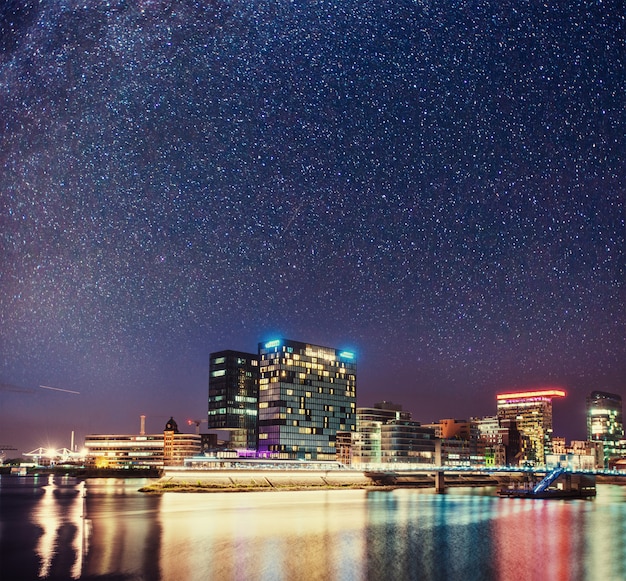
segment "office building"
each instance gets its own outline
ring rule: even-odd
[[[520,433],[521,455],[521,463],[536,466],[545,466],[546,453],[551,453],[551,440],[553,428],[552,421],[552,402],[554,398],[566,397],[565,391],[558,389],[541,389],[528,391],[497,394],[497,416],[499,421],[508,420],[515,421],[517,429]]]
[[[620,395],[601,391],[593,391],[587,398],[586,405],[587,427],[587,436],[589,441],[602,442],[604,450],[604,463],[607,467],[612,459],[622,456],[625,452],[620,441],[624,440],[624,432],[622,412],[622,399]]]
[[[356,426],[356,358],[352,352],[284,339],[279,339],[259,344],[258,456],[291,459],[334,460],[336,456],[337,431],[354,431]]]
[[[234,450],[256,450],[257,444],[258,404],[258,355],[232,350],[226,350],[210,354],[209,379],[208,415],[208,429],[228,431],[230,437],[227,447]]]

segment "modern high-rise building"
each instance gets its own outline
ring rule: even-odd
[[[257,446],[258,400],[258,388],[259,368],[257,355],[238,351],[226,350],[210,354],[209,379],[208,415],[208,429],[223,430],[230,432],[229,448],[239,450],[255,450]]]
[[[601,391],[593,391],[587,398],[586,404],[587,426],[587,436],[590,441],[602,442],[604,450],[604,461],[606,466],[611,458],[622,455],[624,451],[620,443],[624,438],[624,432],[622,410],[622,399],[620,395]]]
[[[552,399],[559,397],[565,397],[566,393],[561,389],[540,389],[538,390],[497,394],[497,416],[499,421],[512,420],[516,422],[517,429],[522,437],[521,442],[522,446],[521,455],[522,462],[526,462],[535,465],[545,465],[545,454],[551,452],[551,440],[553,428],[552,419]]]
[[[259,344],[259,387],[258,456],[291,459],[335,460],[337,431],[354,431],[356,426],[356,358],[352,352],[284,339],[278,339]]]

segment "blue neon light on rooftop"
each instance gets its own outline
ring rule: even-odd
[[[343,351],[339,353],[339,357],[347,359],[354,359],[355,356],[354,353],[347,351]]]
[[[277,347],[280,345],[280,340],[276,339],[277,340],[268,341],[270,342],[265,343],[265,348],[268,349],[272,348]]]

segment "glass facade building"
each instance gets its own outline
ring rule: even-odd
[[[601,391],[593,391],[587,398],[586,404],[587,426],[587,436],[590,441],[602,442],[604,450],[604,464],[608,465],[609,460],[624,453],[620,442],[624,437],[622,409],[622,399],[620,395]]]
[[[396,420],[391,420],[381,425],[381,463],[398,463],[413,464],[417,463],[436,464],[436,446],[434,430],[421,426],[419,422]]]
[[[284,339],[279,339],[259,344],[258,456],[290,459],[335,460],[337,432],[341,431],[354,432],[356,425],[356,357],[351,352]]]
[[[208,429],[223,430],[230,432],[230,439],[229,448],[240,450],[255,450],[257,446],[258,392],[259,367],[257,355],[233,350],[226,350],[210,354],[209,379],[208,415]]]
[[[522,463],[528,463],[532,465],[545,465],[546,453],[551,453],[551,440],[553,427],[552,420],[552,400],[557,397],[565,397],[565,391],[558,389],[544,389],[531,391],[497,394],[497,416],[499,421],[512,420],[516,422],[517,429],[522,437],[521,442],[522,449],[521,454]]]

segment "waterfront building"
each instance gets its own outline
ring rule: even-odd
[[[233,350],[226,350],[210,354],[209,376],[208,429],[229,431],[230,440],[227,445],[230,449],[252,451],[256,450],[257,445],[258,415],[258,390],[259,368],[257,355]]]
[[[165,427],[163,434],[163,466],[182,466],[186,458],[192,457],[200,453],[202,438],[199,434],[188,434],[179,432],[178,425],[171,416]]]
[[[446,438],[439,440],[439,446],[437,460],[437,464],[443,466],[467,466],[484,464],[484,453],[482,458],[478,458],[476,447],[470,440],[459,438]]]
[[[278,339],[259,344],[258,456],[263,457],[316,460],[334,460],[336,456],[337,431],[354,431],[356,427],[356,358],[352,352],[285,339]]]
[[[598,442],[585,440],[572,440],[568,449],[567,452],[574,455],[589,456],[593,458],[593,468],[596,469],[605,467],[604,456],[604,448],[602,442]]]
[[[375,464],[382,462],[382,425],[388,422],[396,420],[403,421],[411,421],[411,412],[403,411],[401,405],[386,401],[382,401],[371,407],[365,407],[357,408],[356,415],[356,432],[353,438],[353,452],[352,456],[353,462],[363,465]]]
[[[163,432],[154,434],[94,434],[85,436],[86,462],[88,466],[99,468],[137,468],[162,467],[166,465],[182,465],[185,458],[194,456],[200,453],[201,447],[201,435],[181,433],[175,421],[170,417]]]
[[[459,466],[484,465],[486,449],[485,443],[479,439],[479,430],[474,421],[451,419],[442,419],[436,422],[423,425],[433,430],[440,442],[438,450],[437,463],[443,465]]]
[[[602,443],[604,450],[604,463],[607,467],[610,461],[624,455],[625,451],[621,442],[624,437],[624,432],[622,410],[622,399],[620,395],[601,391],[593,391],[587,398],[586,405],[587,427],[587,434],[588,440]]]
[[[417,463],[434,464],[436,460],[436,448],[437,444],[434,431],[423,426],[418,422],[411,421],[411,416],[410,412],[402,410],[402,406],[391,402],[384,401],[375,404],[371,407],[357,408],[357,426],[352,438],[352,464],[356,466],[373,468],[383,464],[413,464]]]
[[[552,419],[552,402],[554,398],[565,397],[565,391],[560,389],[540,389],[527,391],[497,394],[497,416],[499,420],[514,420],[521,436],[520,440],[521,446],[521,463],[544,466],[546,454],[551,452],[551,439],[553,430]]]
[[[435,464],[437,456],[437,444],[433,430],[423,426],[418,422],[396,419],[383,423],[380,428],[381,460],[382,464]]]

